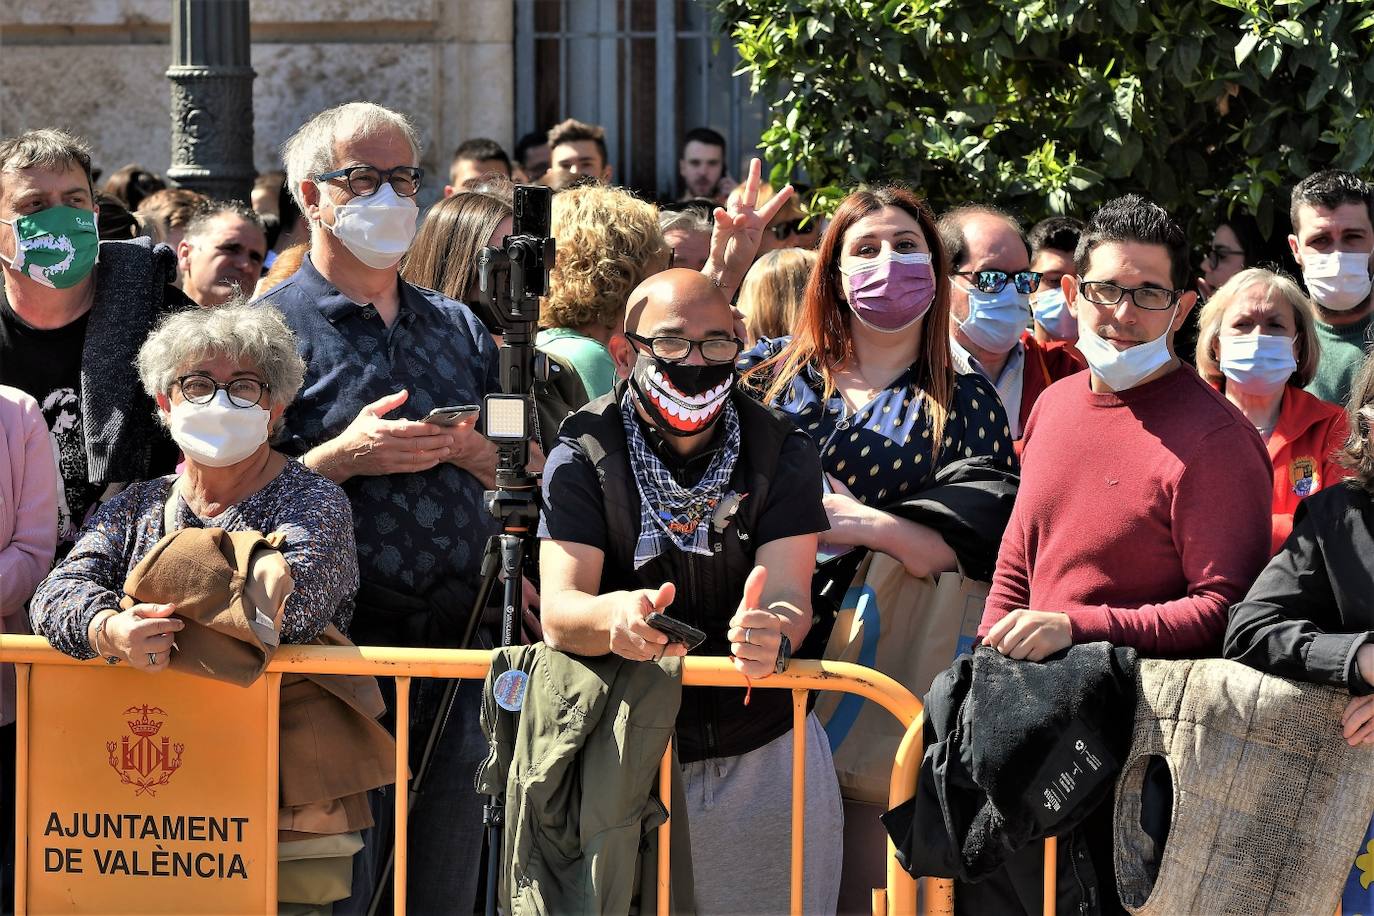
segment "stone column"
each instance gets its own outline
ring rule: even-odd
[[[249,0],[174,0],[171,29],[172,63],[166,74],[171,83],[171,165],[166,176],[175,184],[218,198],[248,202],[256,172],[253,161],[252,83],[255,74],[250,64]]]

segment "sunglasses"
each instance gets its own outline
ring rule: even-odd
[[[985,293],[999,293],[1004,289],[1009,280],[1013,282],[1018,293],[1029,294],[1037,289],[1044,273],[1028,270],[1010,274],[1001,270],[989,269],[976,271],[955,271],[954,275],[964,277],[978,290]]]
[[[784,241],[793,235],[810,235],[815,229],[815,224],[813,220],[803,228],[803,224],[808,222],[804,217],[793,220],[778,223],[769,227],[767,231],[771,232],[779,241]]]

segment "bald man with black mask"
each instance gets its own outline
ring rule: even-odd
[[[736,669],[753,681],[783,670],[811,627],[810,587],[819,533],[826,529],[819,456],[811,442],[783,417],[738,391],[735,360],[741,350],[731,309],[718,288],[700,273],[678,268],[650,277],[630,295],[625,330],[630,347],[616,358],[623,379],[615,390],[569,417],[545,468],[541,556],[543,627],[547,643],[566,652],[594,656],[612,653],[640,662],[688,652],[645,621],[655,611],[688,623],[707,634],[696,655],[731,656]],[[745,707],[745,689],[697,688],[684,691],[676,728],[691,830],[696,900],[700,913],[780,910],[787,906],[789,882],[791,707],[789,691],[760,690]],[[800,738],[807,742],[805,910],[834,912],[841,861],[841,807],[828,744],[814,715]]]

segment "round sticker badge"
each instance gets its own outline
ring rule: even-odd
[[[527,673],[521,670],[513,669],[504,672],[497,678],[493,688],[493,694],[497,703],[501,708],[511,712],[517,712],[522,709],[529,678]]]

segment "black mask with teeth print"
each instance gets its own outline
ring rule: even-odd
[[[695,435],[708,429],[717,421],[734,385],[737,372],[733,363],[694,365],[668,362],[640,353],[629,381],[637,400],[655,427],[664,434],[681,437]]]

